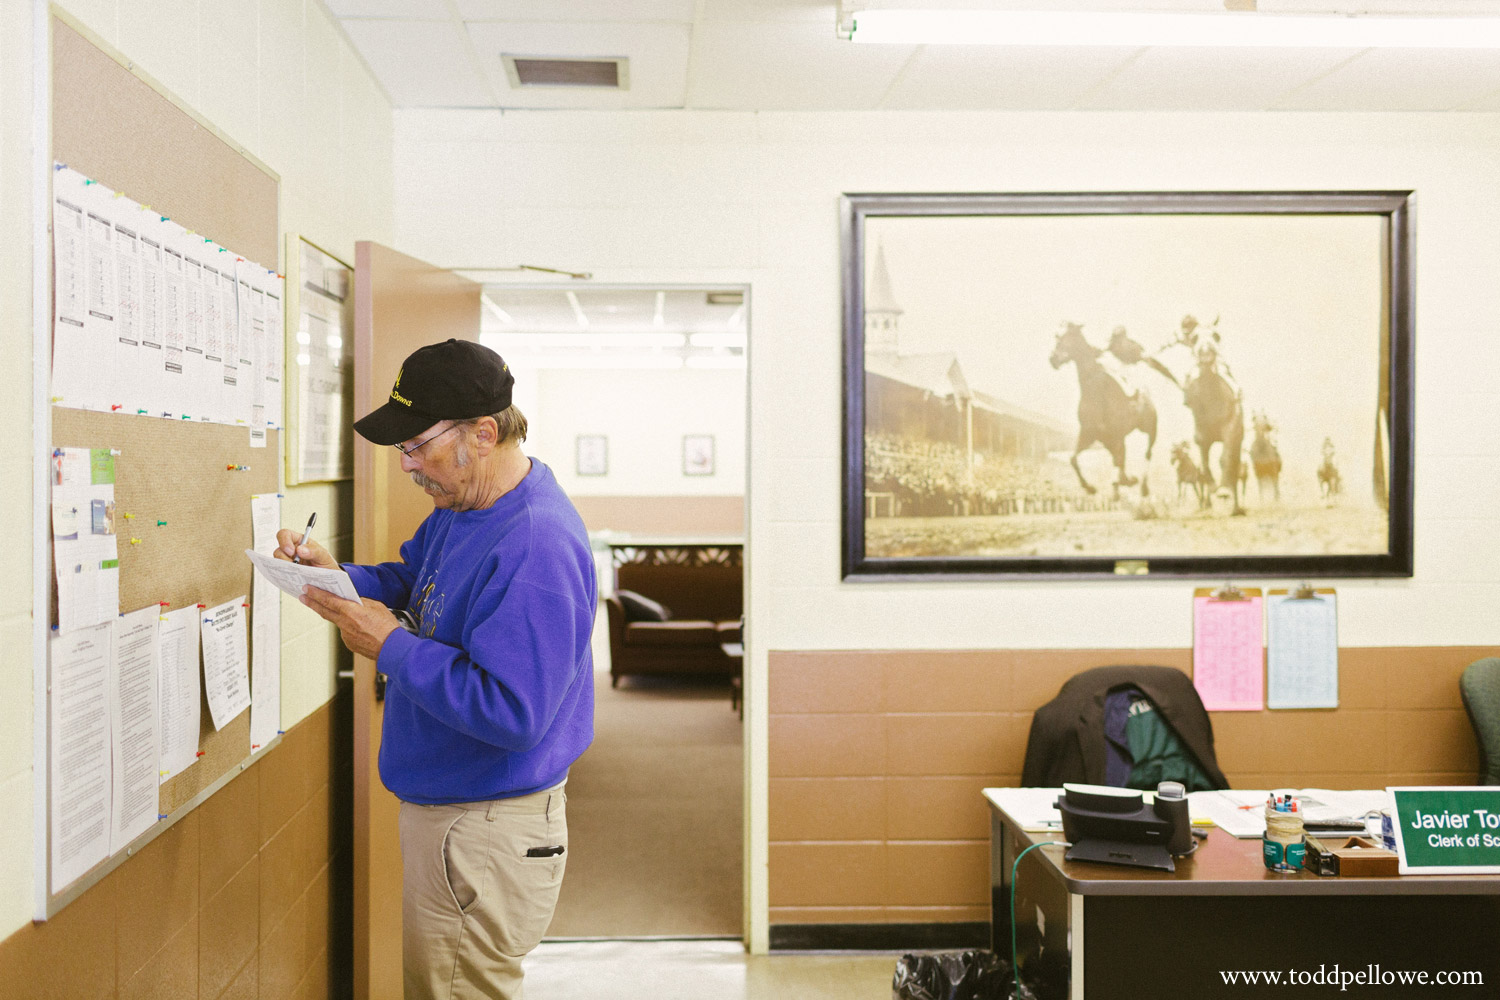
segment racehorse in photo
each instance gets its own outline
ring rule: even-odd
[[[1191,489],[1199,510],[1209,506],[1209,491],[1205,484],[1203,474],[1194,461],[1191,455],[1190,444],[1186,441],[1181,441],[1173,446],[1170,457],[1177,474],[1178,489],[1177,500],[1181,503],[1185,489]]]
[[[1210,461],[1211,450],[1215,444],[1221,445],[1221,488],[1230,494],[1232,501],[1232,515],[1244,515],[1245,511],[1241,504],[1241,454],[1245,430],[1242,403],[1239,395],[1218,371],[1216,356],[1212,350],[1197,352],[1197,371],[1185,382],[1184,401],[1193,414],[1195,427],[1194,439],[1201,453],[1201,470],[1209,480],[1212,491],[1213,479]]]
[[[1279,501],[1279,477],[1282,466],[1282,461],[1273,439],[1275,427],[1264,413],[1257,413],[1253,418],[1254,437],[1250,451],[1250,459],[1256,476],[1259,496],[1263,500],[1268,484],[1275,500]]]
[[[1335,450],[1330,438],[1325,438],[1322,448],[1322,462],[1317,471],[1321,497],[1326,500],[1338,495],[1341,491],[1341,477],[1335,462]]]
[[[1097,491],[1085,478],[1078,463],[1078,455],[1096,442],[1102,444],[1111,457],[1117,470],[1114,492],[1117,497],[1121,486],[1135,486],[1139,481],[1141,496],[1149,496],[1149,487],[1144,470],[1139,480],[1127,474],[1125,441],[1130,432],[1141,431],[1147,435],[1146,461],[1148,466],[1157,433],[1157,411],[1144,388],[1129,395],[1117,380],[1098,362],[1103,350],[1088,343],[1079,324],[1067,323],[1064,331],[1058,335],[1049,360],[1055,370],[1070,362],[1076,366],[1080,395],[1078,410],[1079,434],[1071,463],[1082,487],[1090,495]]]

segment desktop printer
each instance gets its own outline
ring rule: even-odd
[[[1147,805],[1142,791],[1110,786],[1069,783],[1063,785],[1064,794],[1056,802],[1062,817],[1064,835],[1071,845],[1065,856],[1069,860],[1091,861],[1176,871],[1173,857],[1191,854],[1195,847],[1185,789],[1180,782],[1164,781],[1159,784],[1152,803]]]

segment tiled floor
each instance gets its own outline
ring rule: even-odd
[[[896,954],[862,953],[748,955],[739,941],[601,941],[597,942],[547,942],[536,949],[526,961],[525,993],[528,1000],[888,1000]]]

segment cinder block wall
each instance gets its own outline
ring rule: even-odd
[[[770,924],[949,923],[989,920],[989,822],[981,788],[1018,784],[1033,710],[1050,700],[1067,678],[1097,665],[1162,664],[1191,672],[1190,649],[1130,650],[842,651],[770,652],[769,746]],[[1457,679],[1469,662],[1495,652],[1491,647],[1344,648],[1340,653],[1340,705],[1338,709],[1211,713],[1219,762],[1233,786],[1373,788],[1398,783],[1447,784],[1473,782],[1477,765],[1477,748],[1458,694]]]
[[[34,1000],[167,1000],[321,1000],[349,995],[351,976],[350,880],[352,873],[352,704],[347,685],[335,699],[286,732],[282,742],[182,820],[45,923],[26,925],[0,944],[0,997]]]

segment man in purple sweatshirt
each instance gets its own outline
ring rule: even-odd
[[[451,340],[421,348],[407,358],[386,403],[354,424],[355,430],[374,443],[399,449],[402,469],[431,497],[435,508],[400,550],[400,560],[372,566],[344,565],[363,600],[354,603],[308,587],[301,601],[338,627],[345,644],[388,676],[379,764],[382,781],[401,801],[404,989],[407,1000],[476,996],[514,998],[521,993],[521,959],[539,942],[552,917],[567,859],[564,785],[569,767],[591,743],[593,730],[591,635],[597,599],[593,560],[583,524],[547,466],[521,453],[527,421],[510,402],[514,379],[499,355],[476,343]],[[278,532],[278,556],[320,566],[338,565],[320,544],[299,545],[299,531]]]

